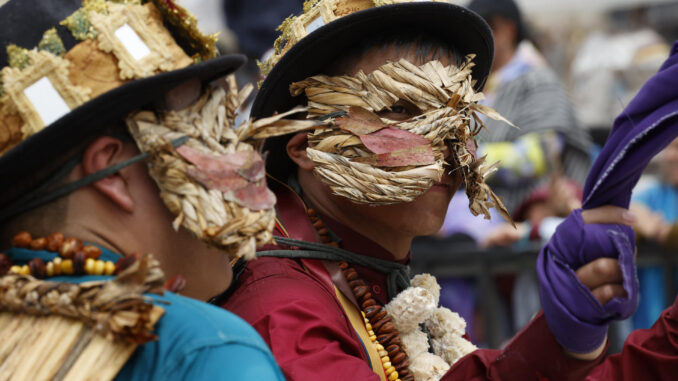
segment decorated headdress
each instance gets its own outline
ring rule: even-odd
[[[224,86],[210,86],[199,100],[183,110],[132,112],[152,103],[154,99],[189,79],[198,79],[205,84],[230,73],[244,62],[244,57],[236,55],[217,57],[216,36],[204,36],[196,29],[196,18],[170,0],[141,1],[71,0],[23,0],[9,2],[0,8],[0,21],[3,25],[0,60],[0,174],[3,184],[0,195],[6,195],[13,182],[32,176],[54,161],[64,160],[72,148],[105,131],[112,123],[126,118],[130,131],[143,154],[132,160],[91,175],[75,183],[28,189],[26,194],[1,197],[0,222],[52,200],[112,173],[133,162],[146,159],[152,176],[160,188],[162,200],[176,216],[173,227],[183,226],[201,239],[228,252],[233,257],[253,258],[256,246],[270,241],[274,218],[274,196],[266,187],[263,158],[245,140],[247,136],[235,132],[234,120],[236,111],[251,89],[237,90],[232,78]],[[247,122],[249,126],[275,125],[285,114],[259,122]],[[49,169],[64,173],[75,159]],[[299,121],[307,126],[318,123]]]
[[[254,117],[266,116],[300,103],[308,103],[308,118],[325,119],[325,125],[313,127],[308,136],[308,155],[315,165],[315,174],[337,194],[356,202],[377,205],[412,201],[441,179],[444,171],[459,171],[465,181],[471,212],[489,217],[489,207],[495,207],[508,218],[502,202],[484,182],[494,168],[475,156],[477,145],[474,138],[484,126],[477,113],[504,120],[496,111],[477,103],[484,98],[480,92],[491,67],[493,44],[489,27],[479,16],[462,7],[439,1],[359,1],[322,0],[305,2],[303,15],[289,18],[280,26],[281,36],[276,42],[274,55],[260,65],[267,74],[251,111]],[[354,75],[328,76],[324,71],[367,36],[390,34],[401,30],[413,30],[435,37],[465,56],[459,64],[445,64],[435,59],[419,66],[404,59],[386,64],[369,73],[359,72]],[[264,144],[274,158],[267,166],[274,177],[286,178],[290,169],[281,165],[284,159],[284,141],[275,129],[260,131],[259,136],[275,137]],[[395,105],[400,99],[419,107],[420,115],[400,122],[378,117],[378,113]],[[447,148],[453,153],[447,160],[443,153]]]

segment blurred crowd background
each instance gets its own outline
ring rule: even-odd
[[[440,301],[466,318],[472,340],[481,345],[497,347],[502,345],[539,310],[538,285],[534,268],[539,249],[569,212],[581,205],[582,187],[589,167],[606,138],[614,121],[644,83],[667,57],[673,41],[678,40],[678,1],[657,0],[511,0],[452,1],[472,8],[488,21],[495,35],[495,61],[492,75],[487,84],[485,102],[521,128],[515,129],[496,121],[486,121],[488,129],[479,136],[479,154],[502,163],[490,182],[496,193],[502,196],[516,223],[515,228],[497,216],[490,221],[470,215],[464,191],[458,192],[450,206],[447,219],[439,235],[418,240],[413,247],[412,267],[417,272],[430,272],[437,276],[443,288]],[[634,192],[632,208],[637,217],[639,278],[641,286],[640,305],[634,317],[613,326],[610,337],[612,351],[618,350],[631,329],[648,328],[677,294],[678,282],[678,142],[674,142],[654,160]],[[269,54],[277,34],[274,30],[287,16],[301,13],[304,0],[181,0],[196,15],[203,31],[220,33],[219,46],[223,53],[240,52],[251,59],[246,68],[237,73],[240,85],[261,80],[256,62]],[[244,109],[241,118],[248,117]]]

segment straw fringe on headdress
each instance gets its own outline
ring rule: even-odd
[[[43,281],[26,275],[10,274],[0,277],[0,335],[3,339],[0,343],[0,369],[4,380],[43,380],[66,379],[71,380],[112,379],[132,354],[138,345],[155,339],[152,329],[165,310],[154,305],[142,294],[149,292],[161,292],[163,277],[157,261],[147,255],[139,259],[112,281],[100,281],[78,284]]]

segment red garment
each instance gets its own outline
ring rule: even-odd
[[[288,259],[263,257],[250,262],[238,280],[238,287],[223,307],[235,313],[254,326],[268,344],[288,380],[335,380],[378,381],[379,377],[370,368],[368,357],[361,341],[351,325],[335,295],[334,286],[322,261],[305,259]],[[549,331],[543,316],[538,316],[503,350],[478,350],[462,359],[449,371],[444,380],[581,380],[602,360],[582,361],[566,357]],[[300,200],[289,190],[273,187],[278,198],[278,216],[290,237],[308,241],[316,241],[315,233]],[[393,260],[392,256],[384,249],[362,236],[333,221],[323,219],[328,227],[341,238],[342,247],[355,253]],[[362,278],[370,285],[373,295],[383,304],[386,300],[385,276],[360,266],[353,266]]]
[[[610,380],[629,381],[634,380],[678,380],[678,297],[673,304],[662,313],[660,317],[650,329],[636,330],[629,335],[620,354],[611,355],[586,378],[587,381]]]

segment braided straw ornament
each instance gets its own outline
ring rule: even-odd
[[[151,255],[145,255],[135,262],[112,281],[96,281],[79,284],[44,281],[27,275],[9,274],[0,277],[0,311],[18,312],[22,314],[41,316],[62,316],[80,321],[93,328],[102,336],[118,339],[137,344],[142,344],[156,338],[152,332],[153,324],[157,318],[154,314],[162,313],[162,309],[156,307],[142,294],[150,292],[162,294],[163,276],[158,263]]]
[[[281,120],[287,113],[256,122],[248,121],[238,129],[234,130],[234,120],[236,111],[251,90],[251,85],[238,92],[232,75],[227,81],[230,87],[228,92],[219,87],[207,91],[201,98],[188,108],[159,115],[149,111],[144,111],[131,115],[126,122],[141,151],[150,153],[148,161],[150,173],[160,189],[160,195],[166,206],[176,217],[173,224],[174,228],[184,227],[205,242],[225,250],[232,259],[243,257],[248,260],[254,258],[257,246],[272,242],[272,232],[275,222],[275,213],[273,207],[276,198],[266,187],[263,166],[263,159],[254,149],[252,145],[241,140],[248,138],[254,127],[280,129],[291,124],[295,128],[318,124],[314,122]],[[208,161],[206,165],[216,164],[229,155],[239,155],[248,159],[237,171],[248,170],[247,165],[258,166],[260,176],[246,180],[251,187],[231,190],[217,187],[196,175],[196,167],[187,158],[184,149]],[[188,135],[188,142],[176,149],[172,148],[169,141]],[[249,197],[254,197],[254,201],[248,202]]]
[[[418,67],[404,59],[386,64],[367,75],[361,71],[354,76],[335,76],[317,75],[290,85],[290,91],[293,96],[305,94],[308,100],[308,118],[315,118],[340,111],[348,113],[345,117],[328,119],[327,123],[315,127],[308,135],[308,155],[315,164],[315,174],[337,194],[348,198],[355,202],[379,205],[413,201],[441,179],[444,170],[460,172],[465,183],[471,211],[474,215],[482,214],[489,219],[489,208],[496,207],[507,220],[512,221],[501,200],[484,181],[495,170],[495,166],[486,164],[483,158],[474,157],[477,146],[474,138],[484,126],[476,112],[510,123],[494,110],[477,102],[483,99],[483,94],[474,92],[471,74],[474,55],[467,55],[462,64],[445,66],[436,59]],[[425,144],[404,150],[388,152],[390,161],[385,165],[381,165],[383,157],[366,147],[365,137],[379,134],[380,130],[405,131],[406,139],[424,137]],[[376,112],[388,110],[400,100],[408,101],[423,112],[419,115],[404,121],[395,121],[378,117]],[[427,148],[432,155],[430,161],[415,160]],[[449,162],[445,162],[443,151],[448,147],[452,154]],[[269,132],[267,136],[274,136],[276,132]]]

